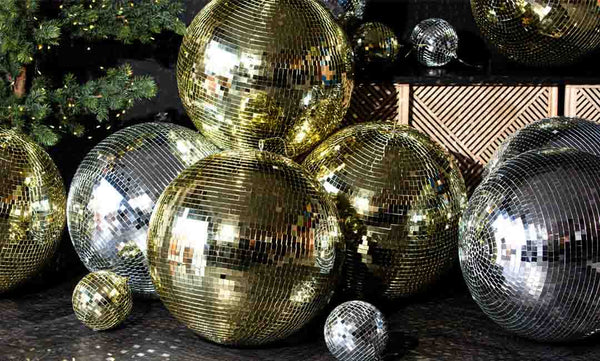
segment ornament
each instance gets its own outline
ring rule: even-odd
[[[113,328],[125,321],[131,312],[132,308],[132,294],[126,278],[109,271],[98,271],[86,275],[77,285],[74,290],[72,298],[73,309],[77,318],[86,326],[95,331],[105,330]]]
[[[362,301],[348,301],[336,307],[327,318],[324,329],[324,335],[327,347],[336,359],[340,361],[376,361],[381,360],[388,341],[387,324],[385,319],[382,314],[377,308],[370,304]]]
[[[484,37],[501,53],[510,59],[524,64],[541,66],[566,64],[597,48],[600,44],[600,11],[598,11],[598,0],[582,0],[578,1],[566,0],[543,1],[501,0],[497,1],[481,0],[471,0],[472,9],[476,22]]]
[[[206,158],[186,170],[168,186],[157,204],[150,226],[148,241],[148,253],[151,275],[160,298],[174,316],[194,331],[211,341],[227,345],[258,345],[282,339],[300,328],[328,304],[341,271],[343,250],[335,208],[320,185],[299,165],[274,153],[247,150],[225,152]]]
[[[303,164],[324,186],[329,193],[336,196],[347,246],[345,281],[346,291],[359,297],[377,297],[394,298],[412,295],[421,291],[446,271],[453,263],[456,257],[458,221],[466,201],[465,185],[455,161],[427,136],[409,127],[385,122],[375,122],[355,125],[339,131],[312,151]]]
[[[345,27],[349,27],[354,23],[363,19],[366,6],[366,0],[321,0],[324,5],[330,10],[336,20]]]
[[[599,265],[600,231],[596,225],[600,215],[600,158],[591,154],[568,148],[529,151],[507,160],[491,173],[475,191],[461,221],[460,232],[460,262],[465,280],[474,299],[489,317],[503,327],[520,335],[541,341],[565,341],[578,339],[594,333],[600,328],[600,291]]]
[[[217,148],[196,132],[180,126],[166,123],[145,123],[126,128],[108,137],[89,152],[79,167],[70,187],[68,202],[68,225],[73,244],[82,261],[90,271],[109,270],[127,278],[134,294],[151,297],[155,292],[147,269],[146,246],[148,225],[156,201],[164,189],[182,170],[208,155],[217,152]]]
[[[179,91],[183,104],[197,128],[208,138],[221,148],[245,149],[259,147],[259,142],[264,141],[264,149],[286,154],[291,157],[305,152],[335,130],[342,120],[348,107],[353,86],[352,51],[344,32],[318,0],[267,0],[260,2],[241,0],[216,0],[210,2],[194,19],[183,41],[178,59],[177,76]]]
[[[459,40],[455,30],[445,19],[433,18],[420,22],[413,30],[411,37],[411,42],[416,53],[418,61],[422,64],[429,67],[440,67],[446,65],[457,58],[457,52]]]
[[[58,246],[65,221],[66,196],[62,178],[50,156],[39,146],[26,136],[13,130],[2,129],[0,133],[0,170],[2,182],[0,189],[0,231],[2,235],[0,242],[0,292],[8,291],[18,286],[36,274],[52,256]]]
[[[353,46],[357,63],[364,65],[368,65],[373,63],[386,64],[390,64],[395,61],[399,52],[400,46],[396,37],[392,29],[381,23],[375,22],[370,22],[362,25],[357,31],[353,39]]]
[[[553,117],[540,120],[532,123],[519,130],[506,139],[494,155],[487,164],[484,171],[484,177],[495,169],[503,162],[527,151],[535,149],[562,147],[573,148],[600,156],[600,124],[598,123],[579,118],[561,117]]]

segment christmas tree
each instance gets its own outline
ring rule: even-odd
[[[153,79],[146,76],[135,76],[128,64],[100,70],[104,73],[100,77],[92,79],[81,79],[71,73],[55,74],[44,74],[44,64],[52,64],[64,46],[75,41],[97,42],[111,40],[129,44],[136,42],[148,43],[153,41],[155,35],[165,30],[183,34],[186,26],[178,19],[183,9],[180,0],[61,0],[0,0],[0,125],[17,129],[32,136],[39,143],[48,146],[56,144],[62,136],[68,134],[81,137],[90,126],[86,121],[95,119],[93,125],[108,123],[111,115],[117,116],[134,105],[137,100],[154,97],[157,89]]]

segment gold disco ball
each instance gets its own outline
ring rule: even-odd
[[[184,107],[198,129],[218,146],[224,149],[260,148],[294,156],[306,151],[333,132],[340,123],[348,107],[353,86],[353,68],[351,47],[343,31],[326,8],[316,0],[267,0],[263,1],[229,0],[213,0],[196,17],[190,26],[181,46],[177,68],[177,76],[179,91]]]
[[[39,271],[54,253],[58,245],[65,222],[66,195],[62,178],[50,156],[39,146],[27,137],[15,131],[2,129],[0,133],[0,177],[2,181],[0,185],[0,263],[0,292],[8,291],[21,284]]]
[[[396,59],[400,49],[400,45],[396,36],[393,30],[384,24],[377,22],[370,22],[362,25],[356,32],[352,41],[353,46],[357,62],[365,66],[373,63],[378,64],[392,64]]]
[[[416,294],[428,286],[452,266],[457,254],[458,221],[467,199],[464,181],[453,158],[427,136],[409,127],[385,122],[373,122],[360,124],[346,128],[333,135],[310,153],[304,162],[304,166],[312,173],[328,192],[336,197],[346,240],[345,289],[347,293],[363,298],[383,298],[392,299]]]
[[[569,63],[600,46],[600,8],[598,0],[500,0],[496,1],[486,0],[471,0],[472,9],[476,21],[483,35],[503,54],[512,60],[529,65],[560,65]]]
[[[133,300],[132,294],[127,282],[127,278],[118,275],[109,271],[98,271],[89,274],[80,281],[75,288],[72,297],[73,309],[77,318],[86,326],[95,331],[111,329],[121,324],[131,313]]]
[[[186,170],[168,186],[158,202],[151,220],[148,236],[148,256],[151,275],[159,297],[174,316],[194,331],[213,342],[233,346],[258,345],[282,339],[302,327],[328,303],[341,273],[344,250],[341,240],[335,207],[321,186],[299,165],[288,159],[273,153],[248,150],[226,152],[207,157]]]

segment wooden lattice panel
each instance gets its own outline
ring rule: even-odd
[[[565,116],[574,116],[595,121],[600,121],[600,85],[567,85],[565,88]]]
[[[398,99],[408,99],[408,92],[404,88],[400,89],[391,83],[359,83],[354,88],[351,100],[351,104],[343,121],[342,127],[362,122],[397,119],[399,115],[398,110]]]
[[[404,119],[400,117],[399,122],[407,123],[424,132],[443,145],[457,158],[465,179],[470,194],[480,181],[483,167],[489,160],[503,140],[508,136],[529,123],[547,117],[557,115],[558,87],[528,86],[499,86],[473,85],[471,86],[411,86],[411,96],[408,115]],[[406,85],[398,85],[399,88]]]

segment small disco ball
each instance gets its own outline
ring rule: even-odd
[[[473,298],[486,314],[499,325],[520,335],[540,341],[565,341],[579,339],[594,333],[600,328],[600,266],[597,261],[600,257],[600,231],[596,225],[600,215],[600,158],[595,155],[568,148],[554,148],[543,150],[533,150],[504,161],[475,191],[461,221],[459,246],[462,271]]]
[[[512,60],[523,64],[541,66],[569,64],[585,54],[597,48],[600,44],[600,13],[597,0],[560,0],[546,1],[498,0],[494,1],[486,0],[471,0],[471,5],[474,17],[483,35],[498,51]]]
[[[266,140],[264,150],[275,151],[292,157],[308,150],[335,130],[341,122],[349,106],[353,85],[353,67],[352,50],[343,30],[334,20],[326,8],[316,0],[267,0],[263,1],[231,0],[213,0],[194,19],[182,43],[177,66],[177,78],[179,91],[184,107],[198,129],[209,139],[222,149],[257,149],[261,141]]]
[[[423,290],[453,265],[457,253],[458,221],[466,202],[465,184],[453,158],[427,136],[409,127],[386,122],[362,123],[343,129],[325,141],[309,154],[303,164],[325,188],[329,193],[336,196],[346,241],[345,286],[347,293],[362,298],[395,298],[413,295]]]
[[[328,304],[340,275],[344,249],[340,237],[335,207],[321,186],[299,164],[274,153],[247,150],[230,151],[207,157],[186,170],[168,186],[157,204],[150,226],[148,237],[148,255],[151,274],[158,294],[170,312],[192,330],[213,342],[234,346],[258,345],[282,339],[300,328]]]
[[[346,27],[354,23],[363,19],[366,6],[366,0],[321,0],[324,5],[329,9],[338,23],[339,23]]]
[[[484,170],[484,178],[500,165],[503,162],[527,151],[536,149],[560,147],[572,148],[600,156],[600,124],[598,123],[579,118],[563,117],[553,117],[537,121],[528,125],[514,133],[504,141],[497,151],[487,164]]]
[[[145,123],[126,128],[113,134],[100,143],[89,152],[80,165],[73,179],[69,193],[67,209],[68,226],[74,247],[85,266],[91,271],[110,270],[127,278],[134,293],[144,296],[151,296],[155,294],[147,266],[146,245],[148,225],[156,201],[168,184],[184,169],[210,154],[217,152],[217,148],[196,132],[180,126],[166,123]]]
[[[392,29],[381,23],[376,22],[364,23],[357,31],[353,39],[353,46],[357,63],[364,65],[375,64],[390,64],[394,62],[398,55],[400,47],[398,40]]]
[[[0,191],[0,228],[2,236],[0,243],[0,293],[11,290],[25,282],[37,273],[53,255],[59,243],[65,221],[66,196],[62,178],[50,156],[39,146],[26,136],[13,130],[1,129],[0,134],[0,172],[2,180]]]
[[[411,42],[416,53],[418,61],[422,64],[429,67],[438,67],[446,65],[457,58],[457,52],[459,40],[455,30],[445,19],[433,18],[420,22],[413,30],[411,37]]]
[[[388,341],[387,323],[381,312],[374,306],[368,303],[361,301],[349,301],[338,306],[331,312],[326,321],[324,329],[324,335],[327,347],[336,359],[340,361],[376,361],[380,360]]]
[[[121,324],[130,315],[132,308],[132,294],[126,278],[109,271],[98,271],[86,275],[77,285],[74,290],[72,297],[73,309],[77,318],[86,326],[95,331],[105,330],[113,328]]]

